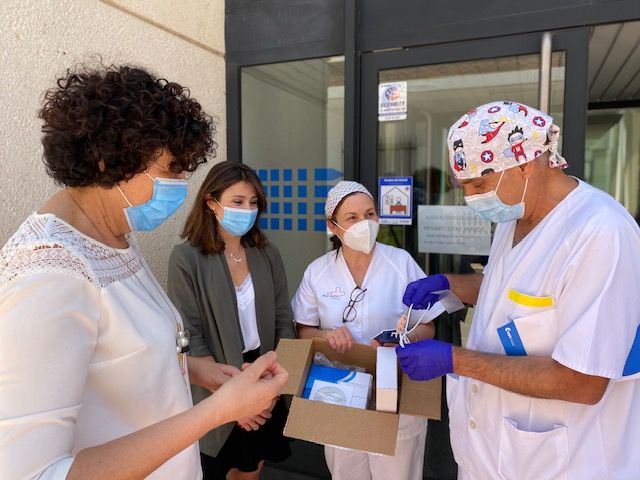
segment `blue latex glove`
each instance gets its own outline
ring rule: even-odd
[[[406,288],[403,298],[403,303],[407,306],[413,305],[413,309],[428,309],[439,300],[439,295],[432,293],[436,291],[449,290],[450,286],[447,277],[442,274],[437,274],[428,276],[410,283]]]
[[[451,344],[431,339],[427,339],[415,343],[411,343],[403,347],[396,347],[397,358],[403,371],[413,380],[430,380],[453,372],[452,346]]]

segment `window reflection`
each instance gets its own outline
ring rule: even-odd
[[[639,206],[640,188],[640,108],[626,108],[622,109],[591,110],[588,114],[585,156],[585,180],[595,186],[606,191],[624,205],[634,218],[640,223],[640,210]]]

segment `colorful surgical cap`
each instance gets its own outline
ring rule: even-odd
[[[364,193],[373,199],[373,197],[366,187],[359,183],[354,181],[339,181],[328,193],[325,208],[325,214],[328,219],[332,217],[337,206],[347,195],[354,193]]]
[[[566,168],[567,164],[564,158],[557,153],[557,146],[560,129],[552,123],[552,117],[526,105],[510,101],[495,101],[470,110],[451,126],[448,136],[449,160],[455,178],[461,180],[475,178],[494,172],[499,172],[531,161],[546,151],[550,151],[549,160],[550,167]]]

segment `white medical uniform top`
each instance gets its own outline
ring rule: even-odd
[[[300,285],[292,301],[294,319],[298,323],[323,329],[337,329],[347,325],[356,343],[368,344],[381,330],[395,328],[398,320],[406,309],[402,301],[403,295],[407,284],[425,276],[423,272],[407,251],[380,243],[376,243],[371,262],[360,287],[366,290],[363,299],[354,305],[357,313],[355,318],[352,322],[343,323],[343,313],[349,302],[351,293],[356,285],[342,254],[342,249],[332,251],[315,260],[307,267]],[[423,419],[401,415],[400,422],[399,438],[414,435],[426,426]]]
[[[258,331],[255,304],[255,292],[251,276],[249,273],[240,285],[235,287],[237,304],[239,321],[245,347],[243,353],[256,349],[260,346],[260,339]]]
[[[368,344],[383,329],[395,328],[398,320],[406,309],[402,302],[403,295],[407,284],[425,276],[423,272],[407,251],[376,242],[371,262],[360,287],[366,291],[361,301],[354,304],[357,314],[352,322],[343,323],[343,312],[349,303],[351,294],[356,285],[342,254],[342,249],[330,252],[315,260],[307,267],[300,285],[292,301],[294,318],[297,323],[327,329],[336,329],[347,326],[356,342]]]
[[[606,193],[580,182],[578,186],[537,225],[519,244],[512,248],[515,221],[497,226],[467,345],[468,349],[503,354],[514,345],[524,348],[525,354],[548,356],[576,371],[612,379],[601,402],[593,406],[557,400],[536,399],[507,391],[473,379],[448,375],[447,380],[451,441],[462,479],[640,479],[640,448],[637,437],[640,427],[640,387],[637,379],[640,341],[634,343],[640,321],[640,234],[635,222],[622,206]],[[508,332],[503,328],[504,347],[498,329],[508,324]]]
[[[121,437],[186,410],[192,405],[187,375],[181,372],[176,353],[176,322],[170,308],[179,316],[149,270],[134,244],[126,249],[112,249],[84,235],[53,215],[35,213],[27,219],[0,252],[0,479],[65,479],[77,451]],[[198,448],[194,443],[159,467],[148,479],[202,479]]]

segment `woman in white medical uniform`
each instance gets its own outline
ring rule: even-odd
[[[373,338],[383,329],[393,329],[405,309],[402,299],[406,284],[425,275],[407,251],[376,242],[379,225],[373,197],[363,185],[352,181],[341,181],[329,191],[325,207],[328,228],[333,234],[334,250],[320,257],[309,265],[292,303],[298,333],[301,338],[324,337],[339,352],[348,351],[356,342],[380,346]],[[423,460],[427,422],[423,418],[401,415],[395,456],[383,456],[325,446],[325,458],[334,480],[397,479],[422,479]],[[433,322],[417,326],[408,337],[413,342],[434,336]]]

